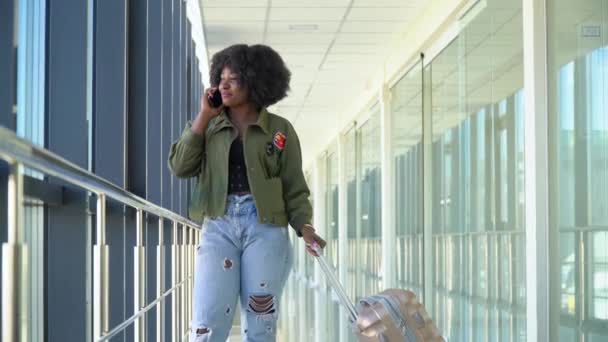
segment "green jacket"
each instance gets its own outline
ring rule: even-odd
[[[284,226],[289,223],[296,231],[299,237],[302,226],[311,222],[312,208],[309,199],[310,192],[302,171],[302,161],[300,145],[296,132],[290,122],[263,109],[260,114],[256,123],[248,127],[243,138],[244,159],[247,166],[247,176],[258,214],[258,222]],[[174,175],[181,178],[198,177],[197,185],[192,194],[188,213],[191,219],[200,222],[205,217],[220,217],[224,215],[228,188],[228,158],[231,145],[238,133],[224,111],[210,121],[203,136],[191,131],[191,122],[187,123],[180,138],[172,144],[168,161],[169,167]]]

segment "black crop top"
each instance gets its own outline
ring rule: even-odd
[[[228,194],[250,192],[250,188],[249,186],[243,148],[243,142],[241,138],[237,138],[232,142],[229,154],[229,165],[228,172],[229,170],[228,187]]]

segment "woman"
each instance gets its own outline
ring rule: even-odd
[[[169,162],[170,169],[178,177],[198,177],[198,185],[192,195],[189,216],[194,220],[203,220],[201,243],[197,251],[194,285],[193,319],[191,323],[191,341],[226,341],[232,324],[234,308],[240,294],[242,334],[246,341],[275,341],[280,297],[292,264],[292,249],[286,228],[288,223],[295,229],[296,234],[304,240],[309,253],[315,255],[310,246],[317,244],[324,248],[326,242],[316,234],[311,224],[312,208],[308,198],[310,194],[303,175],[300,145],[295,130],[287,120],[267,112],[266,108],[284,98],[289,88],[290,73],[280,56],[269,47],[261,45],[234,45],[214,55],[211,63],[210,78],[212,88],[206,90],[201,100],[201,109],[196,118],[186,126],[181,136],[171,147]],[[223,104],[216,108],[212,107],[211,100],[216,91],[220,92]]]

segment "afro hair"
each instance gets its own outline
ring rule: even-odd
[[[260,108],[271,106],[286,97],[289,90],[289,85],[291,73],[286,66],[283,60],[277,52],[268,46],[264,45],[254,45],[236,44],[228,47],[216,53],[212,58],[210,72],[210,82],[212,87],[216,87],[220,84],[222,70],[226,67],[228,67],[239,76],[239,81],[248,91],[250,101]]]

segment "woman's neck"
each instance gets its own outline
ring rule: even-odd
[[[239,106],[229,108],[230,119],[237,128],[241,136],[247,126],[257,121],[259,113],[253,105],[248,104],[244,104]]]

